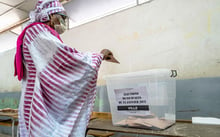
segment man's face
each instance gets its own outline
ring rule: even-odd
[[[61,15],[57,13],[55,14],[50,15],[50,21],[51,27],[55,29],[59,34],[62,34],[67,28],[67,16],[65,16]]]

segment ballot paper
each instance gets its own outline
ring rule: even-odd
[[[116,125],[121,126],[134,127],[139,128],[156,129],[160,130],[161,129],[165,129],[170,126],[174,124],[174,122],[163,119],[159,119],[158,117],[145,118],[141,118],[133,117],[132,116],[120,121],[116,123]]]
[[[203,124],[216,125],[220,125],[220,119],[219,118],[207,117],[192,117],[192,123],[195,124]]]

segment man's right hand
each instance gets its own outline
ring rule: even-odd
[[[109,62],[118,63],[119,63],[119,61],[115,59],[112,52],[108,49],[104,49],[101,51],[101,55],[102,53],[104,55],[103,60],[105,60]]]

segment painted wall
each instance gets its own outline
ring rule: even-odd
[[[220,29],[219,25],[220,23],[220,0],[193,0],[189,1],[163,0],[153,0],[155,1],[138,6],[92,22],[78,27],[71,30],[62,35],[62,37],[66,44],[82,51],[93,51],[98,52],[104,48],[110,48],[121,63],[120,65],[107,63],[103,63],[100,70],[98,84],[104,84],[103,75],[116,73],[127,72],[157,68],[170,68],[178,70],[178,78],[182,79],[204,77],[213,77],[220,76],[220,43],[219,39]]]
[[[19,80],[18,82],[17,77],[14,77],[14,59],[15,49],[12,49],[5,52],[1,52],[0,55],[0,93],[3,92],[9,92],[20,91],[21,86]],[[16,40],[17,39],[13,40],[16,41]]]
[[[157,68],[170,68],[178,70],[178,78],[181,79],[205,77],[216,77],[220,76],[220,42],[219,40],[220,28],[218,24],[220,24],[220,0],[193,0],[189,1],[163,0],[154,0],[154,1],[137,6],[129,9],[103,18],[77,27],[68,31],[62,35],[64,42],[68,45],[76,48],[81,51],[90,51],[99,52],[104,48],[110,48],[121,63],[120,65],[103,62],[99,72],[98,84],[100,85],[105,84],[103,77],[104,75],[118,73],[127,72]],[[0,54],[0,82],[0,92],[11,91],[20,91],[20,84],[13,76],[13,60],[15,51],[14,49]]]

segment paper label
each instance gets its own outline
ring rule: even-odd
[[[145,86],[141,86],[141,87],[130,88],[116,89],[114,90],[116,98],[117,111],[120,113],[126,114],[139,115],[145,115],[149,114],[149,110],[148,99],[147,90]]]

